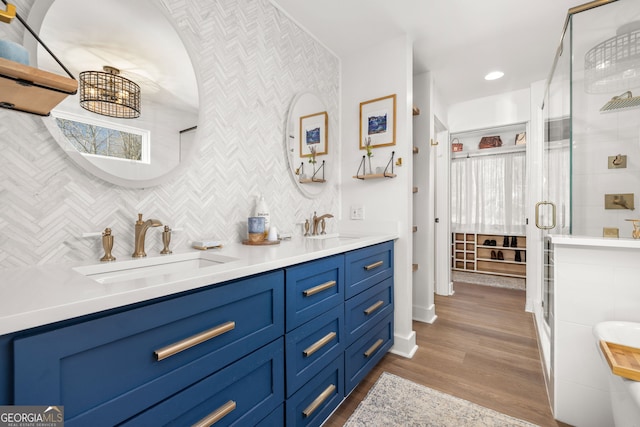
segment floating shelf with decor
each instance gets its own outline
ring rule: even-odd
[[[7,109],[43,116],[48,116],[51,110],[68,96],[77,93],[78,84],[76,80],[68,70],[49,49],[39,37],[15,11],[15,6],[8,4],[6,0],[1,0],[6,6],[6,11],[1,11],[1,21],[9,24],[16,17],[23,25],[67,73],[69,77],[62,76],[32,67],[24,63],[14,60],[8,48],[8,58],[0,56],[0,107]],[[20,54],[14,50],[16,57]],[[20,45],[19,50],[24,49]]]
[[[363,180],[375,179],[384,178],[395,178],[397,175],[393,173],[395,151],[391,152],[391,157],[384,170],[382,173],[366,173],[366,156],[364,155],[362,156],[362,160],[356,174],[353,178]],[[390,173],[388,171],[390,167]]]
[[[298,181],[299,183],[304,184],[322,183],[326,182],[324,174],[325,161],[323,159],[321,166],[316,170],[314,164],[314,171],[313,175],[309,178],[299,178]],[[299,176],[304,176],[304,161],[300,166],[300,167],[296,169],[295,174]],[[322,173],[320,176],[320,171]]]

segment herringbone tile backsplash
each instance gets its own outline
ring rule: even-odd
[[[115,237],[114,256],[127,259],[133,251],[133,225],[139,211],[147,218],[155,218],[176,229],[171,243],[174,248],[186,247],[192,240],[212,237],[226,241],[240,241],[246,231],[246,217],[252,214],[256,197],[262,192],[271,210],[272,222],[281,230],[300,231],[293,226],[315,211],[339,213],[339,189],[336,176],[319,198],[310,201],[298,191],[289,173],[283,145],[285,121],[289,105],[296,93],[310,90],[319,93],[327,107],[330,119],[329,135],[338,135],[340,61],[266,0],[158,0],[174,19],[185,42],[197,55],[194,62],[200,78],[200,118],[195,152],[183,172],[162,185],[144,189],[129,189],[113,185],[92,176],[71,161],[50,135],[39,117],[0,109],[0,269],[98,258],[103,254],[100,238],[82,238],[82,233],[112,228]],[[0,38],[21,41],[23,29],[15,20],[11,25],[0,25]],[[156,254],[163,248],[158,227],[148,233],[147,253]],[[16,1],[19,13],[26,16],[34,0]],[[331,138],[331,144],[338,144],[338,138]]]

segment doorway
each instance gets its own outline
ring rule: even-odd
[[[449,179],[450,213],[449,256],[452,281],[481,285],[526,290],[527,238],[527,167],[526,144],[529,122],[521,122],[507,125],[476,129],[451,134],[450,150],[451,154]]]

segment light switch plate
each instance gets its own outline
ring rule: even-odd
[[[353,220],[364,220],[365,215],[364,210],[364,206],[360,205],[355,205],[350,207],[350,218]]]

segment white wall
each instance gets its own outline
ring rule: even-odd
[[[392,351],[410,357],[416,350],[415,333],[412,329],[412,274],[411,270],[412,260],[412,135],[412,47],[408,37],[402,36],[364,50],[356,52],[342,61],[342,217],[348,222],[358,222],[349,220],[350,206],[361,205],[365,210],[365,221],[361,224],[352,224],[352,227],[366,227],[373,231],[383,222],[393,222],[397,224],[399,236],[395,245],[395,344]],[[398,177],[362,181],[352,178],[356,173],[364,151],[359,149],[359,103],[392,94],[397,94],[396,129],[396,146],[374,148],[373,168],[385,166],[394,150],[396,159],[402,158],[403,166],[396,166],[394,171]]]
[[[433,104],[432,100],[433,78],[430,72],[414,76],[414,105],[420,109],[420,115],[413,117],[413,145],[418,148],[419,152],[413,155],[413,185],[418,188],[418,192],[413,195],[413,223],[417,228],[417,232],[413,232],[413,262],[418,264],[418,268],[413,274],[413,302],[412,315],[414,320],[431,323],[436,319],[434,299],[435,272],[434,233],[434,203],[435,187],[433,177],[434,168],[431,164],[434,150],[430,143],[434,133]]]
[[[452,105],[448,110],[448,123],[450,133],[479,129],[516,123],[528,122],[530,119],[530,93],[529,89],[523,89],[498,95],[480,98]]]
[[[638,242],[620,242],[622,247],[606,247],[605,245],[617,246],[615,241],[606,242],[602,239],[554,238],[555,276],[555,325],[554,329],[555,415],[558,420],[577,426],[596,427],[613,425],[608,382],[609,368],[601,357],[592,330],[593,326],[601,321],[616,320],[640,322],[640,311],[638,307],[640,299],[640,288],[637,283],[637,278],[640,274],[640,267],[637,261],[640,249]],[[593,245],[582,246],[580,240],[593,240]]]
[[[129,257],[133,251],[133,227],[139,212],[182,230],[173,234],[172,245],[174,249],[188,246],[192,240],[210,238],[239,242],[246,231],[246,218],[252,213],[256,197],[263,192],[271,211],[272,222],[282,231],[294,231],[294,224],[311,216],[313,211],[339,213],[340,192],[337,177],[328,177],[327,189],[320,198],[309,200],[298,191],[289,172],[284,146],[284,126],[289,106],[296,93],[309,90],[318,93],[326,105],[329,116],[330,149],[339,149],[340,62],[335,56],[266,0],[180,1],[162,1],[192,54],[200,91],[200,114],[194,154],[183,171],[164,184],[153,188],[129,189],[109,184],[89,174],[74,164],[52,138],[39,117],[0,109],[0,268],[5,268],[92,259],[97,260],[103,255],[100,238],[82,239],[83,232],[97,232],[111,226],[115,240],[113,254],[120,259]],[[21,42],[24,29],[17,21],[10,25],[0,25],[0,38]],[[147,236],[147,253],[158,253],[162,248],[161,233],[153,228]],[[34,0],[23,0],[15,2],[20,15],[27,15]],[[328,231],[334,230],[335,222],[329,221]]]

